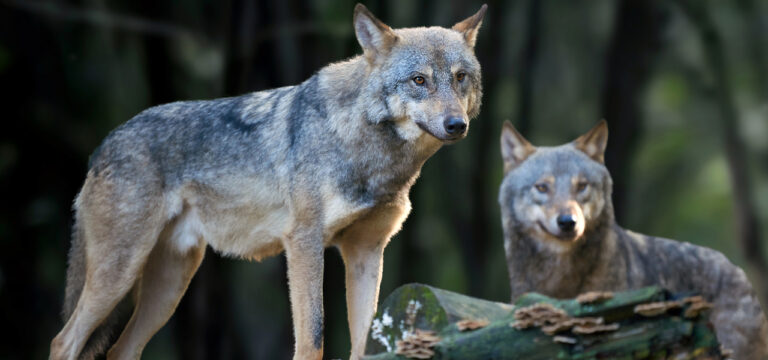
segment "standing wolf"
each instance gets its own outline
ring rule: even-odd
[[[572,298],[585,291],[622,290],[657,285],[678,292],[696,292],[715,304],[711,319],[721,343],[727,348],[734,350],[734,359],[743,360],[763,359],[767,356],[768,325],[755,294],[743,271],[718,252],[691,244],[637,234],[623,229],[615,223],[611,198],[612,180],[603,162],[608,133],[606,123],[602,122],[589,132],[571,143],[556,147],[533,147],[507,121],[502,129],[501,148],[505,174],[499,197],[513,300],[525,292],[534,291],[561,298]]]
[[[171,103],[146,110],[111,133],[92,157],[87,179],[75,201],[75,225],[67,280],[65,309],[66,325],[51,343],[51,359],[91,358],[107,345],[104,327],[117,303],[132,289],[137,300],[132,317],[106,356],[112,359],[137,359],[148,341],[169,319],[202,259],[207,244],[222,254],[256,260],[286,251],[295,340],[295,359],[321,359],[323,344],[322,278],[324,247],[337,245],[345,262],[348,312],[353,358],[362,356],[369,323],[376,308],[384,248],[410,211],[408,193],[424,162],[443,145],[466,137],[469,120],[478,114],[481,100],[481,69],[472,49],[487,6],[450,29],[435,27],[392,30],[358,3],[354,13],[354,30],[365,54],[324,68],[302,84],[225,99]]]

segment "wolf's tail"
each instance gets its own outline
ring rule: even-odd
[[[65,300],[62,314],[64,322],[68,321],[75,309],[84,287],[86,276],[86,246],[81,222],[76,217],[73,229],[71,246],[68,256],[68,264],[66,281]],[[114,309],[104,321],[91,335],[85,346],[81,352],[79,359],[93,359],[99,355],[104,354],[108,348],[115,340],[114,329],[120,325],[120,318],[117,309]]]

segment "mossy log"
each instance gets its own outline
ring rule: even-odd
[[[677,300],[681,298],[659,288],[652,287],[617,293],[610,299],[590,304],[582,304],[574,299],[560,300],[533,293],[523,295],[512,305],[479,299],[419,284],[408,284],[397,289],[381,303],[372,325],[366,349],[366,360],[405,359],[409,358],[395,353],[404,336],[411,340],[417,329],[435,332],[438,339],[428,343],[431,359],[519,359],[523,360],[550,359],[721,359],[720,347],[705,314],[688,319],[684,315],[685,305],[652,317],[646,317],[635,313],[635,305]],[[618,330],[589,334],[575,334],[570,330],[550,336],[539,327],[521,329],[511,326],[516,322],[514,310],[541,303],[545,303],[562,310],[571,318],[593,317],[602,319],[605,324],[618,324]],[[457,325],[461,320],[474,320],[482,326],[476,330],[461,331]]]

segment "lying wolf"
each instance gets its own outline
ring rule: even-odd
[[[513,299],[526,292],[534,291],[561,298],[572,298],[585,291],[621,290],[658,285],[673,291],[698,293],[715,304],[711,317],[720,341],[725,347],[734,350],[734,359],[764,359],[768,354],[768,325],[757,298],[744,272],[719,252],[687,243],[642,235],[623,229],[615,223],[611,197],[613,181],[602,161],[607,140],[607,124],[603,122],[571,143],[555,147],[533,147],[507,121],[502,128],[501,147],[505,176],[499,193],[507,259]]]
[[[113,131],[94,153],[84,185],[76,199],[74,234],[68,269],[65,308],[66,325],[51,343],[51,359],[91,358],[108,346],[99,325],[107,324],[116,304],[132,289],[137,300],[131,319],[107,354],[107,358],[137,359],[148,341],[170,318],[202,259],[207,245],[222,254],[256,260],[286,251],[295,340],[295,359],[321,359],[323,346],[322,276],[324,247],[337,246],[345,262],[349,328],[352,342],[351,358],[361,357],[376,304],[381,276],[383,251],[391,236],[399,230],[411,207],[407,195],[425,161],[443,145],[465,138],[470,120],[478,114],[481,100],[481,73],[473,48],[486,8],[449,29],[439,27],[391,29],[358,3],[354,12],[354,30],[364,54],[326,67],[301,84],[218,100],[177,102],[148,109]]]

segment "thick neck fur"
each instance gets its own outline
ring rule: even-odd
[[[604,271],[609,262],[606,258],[607,254],[612,254],[616,242],[613,209],[609,201],[603,212],[587,231],[570,247],[561,247],[548,239],[538,239],[525,232],[516,219],[512,219],[504,230],[509,247],[507,251],[509,269],[512,280],[512,301],[525,292],[533,291],[560,298],[572,298],[591,287],[592,278],[605,276]]]
[[[372,196],[376,200],[394,195],[403,191],[407,192],[417,177],[424,162],[442,146],[441,141],[420,130],[416,136],[406,133],[411,130],[408,126],[411,121],[403,111],[398,114],[396,99],[391,96],[385,87],[375,65],[370,64],[363,56],[358,56],[346,61],[329,65],[317,74],[319,91],[329,96],[325,98],[328,117],[327,122],[335,136],[332,140],[347,150],[345,160],[351,172],[341,182],[354,182],[362,187],[360,197]]]

